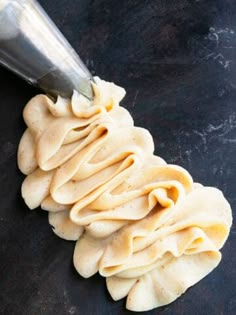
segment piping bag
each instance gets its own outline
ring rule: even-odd
[[[60,96],[70,98],[74,89],[88,98],[93,99],[93,92],[91,83],[94,79],[76,52],[71,46],[36,0],[0,0],[0,63],[33,85],[38,87],[48,94],[53,97]]]

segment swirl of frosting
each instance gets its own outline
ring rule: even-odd
[[[153,154],[154,146],[152,137],[146,129],[136,127],[129,112],[119,105],[125,94],[124,89],[96,77],[93,87],[95,96],[92,103],[75,91],[70,101],[59,97],[55,103],[45,95],[37,95],[26,105],[23,115],[27,128],[20,142],[18,152],[18,164],[21,171],[27,176],[22,185],[22,196],[31,210],[40,207],[49,212],[49,222],[58,236],[68,240],[77,240],[74,255],[74,266],[83,277],[89,277],[98,272],[106,278],[107,289],[115,301],[127,296],[127,308],[134,311],[144,311],[172,302],[190,287],[204,277],[217,266],[221,258],[220,250],[228,236],[232,220],[231,207],[218,189],[194,183],[189,173],[180,166],[167,164],[164,160]]]

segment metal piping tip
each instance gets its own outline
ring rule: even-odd
[[[64,97],[70,97],[75,89],[88,98],[93,99],[93,91],[91,83],[93,81],[93,77],[78,55],[36,0],[0,0],[0,63],[24,79],[31,84],[40,88],[50,95],[55,96],[60,95]]]

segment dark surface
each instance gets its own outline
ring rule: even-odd
[[[127,89],[127,96],[122,104],[134,115],[136,125],[147,127],[154,137],[157,153],[171,163],[176,163],[187,168],[196,181],[221,188],[231,204],[234,212],[236,205],[235,173],[236,169],[236,19],[236,0],[183,0],[179,1],[159,0],[147,1],[117,0],[41,0],[42,4],[78,52],[91,71],[108,80],[113,80]],[[21,116],[24,105],[37,91],[5,70],[0,68],[0,185],[0,314],[9,315],[62,315],[66,314],[79,315],[108,315],[133,314],[125,310],[125,301],[113,302],[106,291],[104,279],[98,276],[86,280],[81,278],[75,271],[72,264],[73,243],[64,241],[54,236],[47,222],[47,215],[42,211],[29,211],[21,199],[20,188],[23,177],[16,167],[16,153],[18,142],[25,127]],[[146,314],[171,315],[175,314],[194,315],[236,315],[236,229],[233,225],[230,237],[223,250],[223,259],[219,267],[175,302],[165,307],[148,312]]]

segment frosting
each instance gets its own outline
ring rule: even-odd
[[[146,129],[136,127],[129,112],[119,105],[125,94],[124,89],[96,77],[93,87],[95,96],[92,103],[75,91],[70,101],[59,97],[55,103],[44,95],[39,95],[30,100],[24,110],[24,118],[27,128],[20,142],[18,152],[18,164],[21,171],[27,175],[22,185],[22,196],[30,209],[40,207],[49,212],[49,222],[56,234],[62,238],[76,241],[74,256],[74,267],[84,278],[89,277],[98,272],[106,279],[107,287],[114,301],[127,296],[126,308],[133,311],[144,311],[170,303],[214,269],[221,260],[220,250],[228,236],[232,220],[231,208],[220,190],[194,183],[189,173],[180,166],[167,164],[164,160],[153,154],[154,146],[152,137]]]

